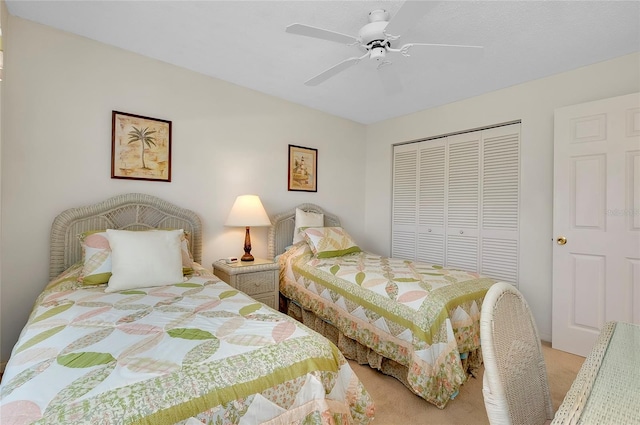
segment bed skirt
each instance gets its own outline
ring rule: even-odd
[[[288,315],[324,336],[335,344],[345,357],[362,365],[367,365],[387,375],[394,377],[414,393],[418,394],[412,389],[407,380],[408,372],[408,367],[381,355],[370,348],[346,336],[330,323],[324,320],[311,311],[303,308],[280,293],[280,311]],[[476,378],[482,364],[482,357],[481,348],[461,354],[461,362],[467,376]],[[455,397],[457,393],[451,399]]]

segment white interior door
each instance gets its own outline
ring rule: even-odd
[[[554,146],[554,229],[553,270],[552,347],[584,356],[589,353],[603,324],[613,320],[640,323],[640,93],[560,108],[555,111]]]

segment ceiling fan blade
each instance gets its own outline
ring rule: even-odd
[[[386,35],[401,36],[412,27],[431,9],[439,2],[432,1],[405,1],[398,11],[391,18],[385,29]]]
[[[286,32],[289,33],[327,40],[347,45],[351,44],[358,43],[358,39],[352,36],[328,30],[297,23],[286,26]]]
[[[403,91],[403,86],[400,80],[398,75],[393,67],[391,63],[390,64],[378,68],[378,74],[382,84],[386,96],[390,96],[399,93]]]
[[[339,63],[310,79],[305,82],[305,85],[311,86],[315,86],[323,82],[341,72],[356,64],[369,55],[369,51],[366,54],[360,57],[352,57],[345,60]]]

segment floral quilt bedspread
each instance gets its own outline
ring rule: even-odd
[[[38,299],[7,365],[0,388],[0,423],[5,424],[154,424],[196,423],[219,424],[334,424],[368,424],[373,417],[374,406],[371,398],[336,347],[324,338],[220,281],[203,268],[174,285],[106,293],[103,286],[86,287],[76,283],[80,267],[74,266],[47,286]]]
[[[496,281],[473,273],[405,260],[384,257],[367,252],[361,252],[343,256],[323,259],[315,258],[306,244],[297,244],[279,257],[281,268],[280,289],[283,294],[332,324],[347,336],[374,350],[381,355],[408,367],[408,380],[414,392],[442,409],[467,378],[460,357],[480,349],[479,324],[481,305],[487,290]]]

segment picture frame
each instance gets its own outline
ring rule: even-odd
[[[111,178],[171,182],[171,135],[172,125],[171,121],[122,112],[113,110],[112,115],[112,141]]]
[[[289,145],[288,164],[288,191],[295,191],[317,192],[317,159],[318,153],[317,149],[293,145]]]

